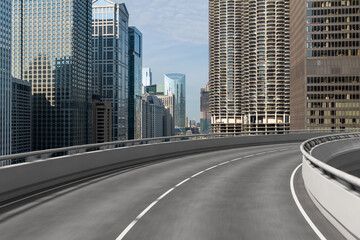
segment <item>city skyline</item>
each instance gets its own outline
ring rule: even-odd
[[[153,84],[162,84],[164,74],[173,73],[182,73],[187,75],[187,102],[192,102],[187,107],[186,112],[190,119],[195,119],[200,122],[200,89],[207,84],[208,80],[208,1],[200,0],[186,1],[188,0],[144,0],[128,1],[124,1],[130,13],[130,25],[137,26],[144,36],[144,43],[143,66],[151,68],[153,75]]]

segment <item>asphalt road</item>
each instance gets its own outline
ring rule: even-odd
[[[125,240],[209,240],[270,239],[317,239],[317,236],[299,211],[293,199],[290,189],[290,177],[295,168],[301,163],[300,144],[284,144],[268,146],[243,148],[213,152],[171,159],[154,164],[114,173],[77,184],[62,190],[51,192],[17,204],[0,209],[0,240],[52,240],[72,239],[91,240],[116,240],[122,232]],[[344,239],[318,211],[307,195],[299,171],[295,177],[295,189],[301,203],[315,224],[327,239]]]

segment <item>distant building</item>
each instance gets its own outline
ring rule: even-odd
[[[113,111],[112,104],[110,101],[105,101],[98,99],[94,98],[93,101],[92,112],[94,113],[92,114],[93,120],[93,142],[96,143],[100,143],[109,142],[113,141],[112,133],[113,133],[112,115]]]
[[[142,88],[143,93],[142,91],[143,95],[145,92],[146,94],[145,87],[152,85],[152,73],[150,68],[143,68],[142,73],[142,84],[143,90]]]
[[[128,127],[129,125],[128,134],[128,139],[137,139],[141,138],[141,112],[142,78],[142,33],[135,27],[129,27],[129,70],[128,68],[129,76],[128,84],[129,88],[128,97],[129,104],[128,111],[129,118]]]
[[[165,117],[165,108],[161,101],[157,97],[153,95],[147,94],[142,95],[142,138],[153,138],[165,136],[164,130],[165,122],[166,122]]]
[[[200,130],[201,134],[207,134],[211,132],[211,116],[209,108],[209,90],[210,92],[209,84],[207,84],[206,87],[201,89],[200,98]]]
[[[174,121],[172,113],[171,115],[171,110],[168,106],[164,106],[164,131],[163,135],[166,136],[174,136],[175,132],[174,125]]]
[[[128,138],[128,50],[128,28],[129,14],[125,4],[117,0],[106,0],[104,1],[96,1],[93,5],[93,58],[94,70],[93,74],[94,84],[94,89],[93,94],[101,97],[101,100],[110,102],[112,109],[112,141],[125,140]]]
[[[12,34],[13,51],[12,56],[12,71],[13,77],[31,82],[33,98],[33,128],[32,141],[34,150],[64,147],[91,143],[92,138],[91,129],[92,81],[93,66],[92,57],[92,0],[68,0],[66,1],[46,1],[47,7],[43,7],[44,0],[40,5],[39,1],[13,1]],[[6,9],[10,11],[9,7],[1,5],[1,10]],[[6,1],[6,5],[11,5],[10,1]],[[10,28],[3,28],[2,33]]]
[[[170,130],[169,134],[166,136],[170,136],[174,135],[174,128],[175,130],[174,121],[174,117],[175,99],[175,95],[172,93],[167,94],[169,95],[156,95],[160,100],[164,106],[168,109],[171,118],[171,122],[167,124],[171,124],[171,126],[168,125],[168,126]]]
[[[28,152],[32,151],[32,124],[31,120],[32,112],[32,100],[31,83],[26,81],[19,80],[14,78],[12,82],[12,120],[11,124],[12,128],[12,154]]]
[[[11,12],[12,0],[2,0],[0,3],[0,13],[1,17],[0,26],[1,31],[0,38],[0,51],[1,55],[0,68],[0,131],[0,155],[9,155],[11,152],[11,86],[12,88],[11,79],[11,17],[12,19]]]
[[[145,87],[145,93],[147,93],[155,95],[164,95],[164,85],[160,84],[156,84],[154,85],[150,85]]]
[[[186,106],[186,76],[183,74],[177,73],[174,73],[170,74],[165,74],[164,77],[165,90],[164,94],[167,95],[172,92],[175,96],[175,106],[174,117],[175,127],[178,128],[183,129],[185,128]]]
[[[291,129],[322,129],[326,130],[360,128],[360,27],[360,1],[326,1],[292,0],[290,16],[292,20],[290,29],[291,33],[291,81],[290,93]]]
[[[187,116],[185,118],[185,127],[188,128],[189,126],[189,120]]]

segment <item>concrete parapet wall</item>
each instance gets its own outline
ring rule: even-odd
[[[147,163],[158,160],[177,156],[223,149],[230,148],[256,146],[304,141],[311,138],[323,135],[318,133],[316,134],[300,134],[257,136],[250,136],[210,139],[151,144],[97,151],[55,158],[1,168],[0,169],[0,202],[6,202],[36,192],[62,184],[108,171],[131,166]]]
[[[342,180],[329,177],[332,175],[326,175],[323,173],[321,168],[316,168],[311,164],[309,160],[304,157],[303,160],[302,174],[306,188],[312,200],[324,215],[347,239],[360,239],[360,196],[359,192],[352,189]],[[353,167],[358,165],[359,159],[347,159],[341,156],[343,156],[354,151],[359,151],[360,147],[360,143],[359,138],[355,138],[351,139],[339,140],[324,143],[317,146],[311,151],[311,156],[339,170],[345,171],[344,167]]]

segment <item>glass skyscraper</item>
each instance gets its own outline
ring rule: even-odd
[[[129,139],[137,139],[141,138],[141,108],[142,86],[142,33],[135,27],[129,27],[129,82],[129,92],[128,96],[129,104]]]
[[[93,6],[93,37],[94,83],[94,94],[100,96],[101,100],[111,102],[112,106],[112,141],[125,140],[128,138],[128,26],[129,14],[125,4],[118,1],[106,0],[101,1],[96,1]]]
[[[185,129],[186,104],[186,77],[184,74],[178,73],[173,73],[164,75],[165,93],[163,94],[167,95],[171,93],[175,94],[174,114],[174,118],[175,128],[179,128],[183,130]]]
[[[12,85],[11,76],[11,0],[2,0],[0,3],[0,155],[7,155],[11,153],[11,89]]]
[[[91,21],[92,15],[92,0],[54,0],[31,1],[13,0],[13,58],[12,72],[15,78],[31,82],[33,98],[33,146],[34,150],[62,147],[89,143],[91,139],[91,106],[92,76],[92,43],[91,39],[92,29]]]

